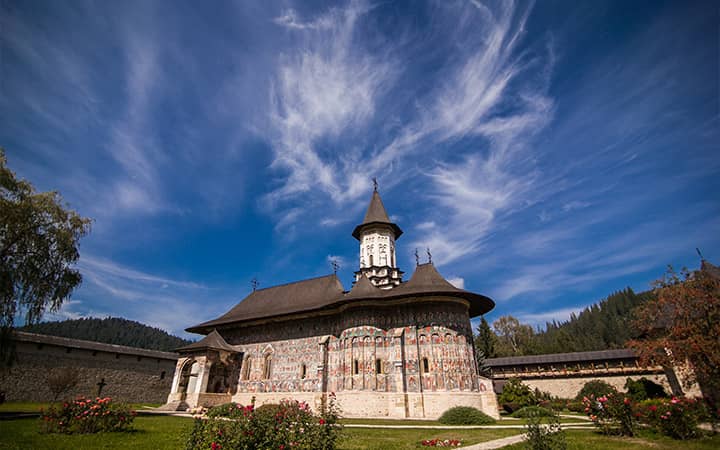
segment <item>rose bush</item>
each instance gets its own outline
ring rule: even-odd
[[[51,407],[46,411],[41,411],[40,426],[41,432],[50,433],[64,433],[68,434],[79,433],[92,433],[114,431],[126,431],[131,429],[135,413],[125,404],[113,403],[110,397],[90,399],[81,397],[72,402],[64,402],[61,408]]]
[[[674,397],[670,399],[658,399],[642,401],[636,408],[638,417],[643,421],[659,432],[675,439],[688,439],[700,436],[697,425],[701,420],[708,419],[707,410],[703,402],[692,398]]]
[[[633,410],[633,404],[630,398],[622,394],[612,392],[596,397],[592,394],[582,398],[585,411],[596,426],[605,434],[609,435],[614,434],[626,436],[634,436],[637,422],[637,418]]]
[[[240,450],[265,449],[331,450],[335,448],[340,426],[338,422],[339,411],[336,406],[334,395],[331,395],[325,412],[321,414],[314,414],[307,403],[284,399],[279,405],[264,405],[256,409],[251,405],[245,406],[234,404],[227,404],[211,409],[208,415],[213,417],[196,419],[186,445],[187,450],[202,449],[236,449]]]

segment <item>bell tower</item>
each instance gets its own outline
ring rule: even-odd
[[[375,285],[383,289],[391,289],[401,283],[403,272],[397,268],[395,243],[402,233],[401,229],[394,223],[390,221],[377,189],[377,183],[374,179],[374,188],[369,206],[362,223],[355,228],[352,234],[360,243],[360,268],[355,273],[355,283],[364,275]]]

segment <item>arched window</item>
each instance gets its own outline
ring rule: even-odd
[[[373,266],[374,265],[373,256],[374,255],[370,254],[369,257],[370,266]]]
[[[242,370],[242,380],[249,380],[250,377],[252,360],[251,356],[247,356],[244,361],[244,362]]]
[[[306,378],[307,370],[306,365],[304,364],[301,365],[300,377],[301,379],[305,379]]]
[[[359,362],[356,358],[353,362],[353,372],[355,375],[359,374]]]
[[[423,357],[425,358],[422,358],[422,373],[428,373],[429,371],[429,362],[427,357]]]
[[[382,360],[378,358],[375,362],[375,366],[376,374],[382,374]]]
[[[265,379],[269,379],[271,375],[272,365],[272,354],[266,354],[264,360],[264,373],[263,378]]]

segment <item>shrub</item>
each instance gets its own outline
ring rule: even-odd
[[[532,450],[564,450],[568,447],[565,438],[565,434],[560,425],[560,420],[559,415],[555,413],[551,413],[547,424],[542,424],[542,417],[531,407],[527,407],[529,413],[527,417],[528,419],[526,426],[525,443],[526,448]]]
[[[478,409],[472,407],[458,406],[449,409],[444,412],[438,420],[440,423],[450,425],[479,425],[496,423],[494,419]]]
[[[252,405],[246,406],[232,404],[220,405],[214,416],[205,420],[196,419],[186,444],[186,449],[236,449],[240,450],[263,449],[331,450],[335,448],[339,428],[335,397],[331,395],[326,412],[320,415],[314,414],[306,403],[292,400],[284,400],[278,405],[264,405],[255,409]]]
[[[72,389],[76,387],[79,381],[80,377],[79,371],[77,369],[70,367],[65,367],[63,368],[58,368],[50,370],[46,375],[46,382],[50,391],[53,395],[53,402],[57,401],[60,396],[64,394],[68,394]]]
[[[240,418],[245,417],[253,412],[253,405],[244,406],[240,404],[236,403],[227,403],[220,405],[216,406],[209,409],[207,413],[207,417],[216,418],[214,417],[236,418]]]
[[[624,386],[628,394],[634,401],[639,402],[647,399],[664,398],[668,397],[663,387],[656,383],[643,377],[636,381],[628,377]]]
[[[556,411],[560,411],[568,407],[568,400],[564,399],[556,398],[550,401],[549,408]]]
[[[79,433],[91,433],[113,431],[127,431],[131,429],[135,413],[125,404],[112,403],[110,397],[102,398],[93,399],[79,398],[72,402],[65,402],[61,408],[52,407],[45,412],[41,411],[41,420],[40,424],[41,432],[52,433],[64,433],[68,434]]]
[[[582,399],[585,406],[585,411],[593,422],[603,433],[608,435],[615,434],[626,436],[634,436],[634,432],[636,423],[636,418],[633,412],[633,405],[630,398],[621,394],[613,393],[608,394],[597,397],[591,395]]]
[[[539,406],[528,406],[520,409],[511,414],[512,417],[519,418],[527,418],[531,416],[544,417],[549,417],[554,415],[553,411]]]
[[[585,412],[585,406],[582,401],[568,401],[566,405],[567,409],[573,412],[576,412],[581,413]]]
[[[576,401],[583,401],[583,399],[591,397],[598,398],[606,395],[611,393],[616,395],[617,389],[611,385],[606,382],[599,380],[591,380],[584,384],[582,388],[575,398]]]
[[[527,385],[523,384],[521,380],[517,378],[510,378],[505,384],[498,400],[505,410],[511,413],[523,407],[537,404],[537,400],[532,390]]]
[[[707,411],[703,402],[691,398],[673,397],[670,399],[653,399],[642,402],[636,407],[636,413],[642,421],[648,424],[661,433],[676,439],[687,439],[698,437],[699,433],[697,426],[700,421],[708,417]]]

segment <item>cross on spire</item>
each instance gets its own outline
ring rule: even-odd
[[[256,291],[259,285],[259,282],[256,277],[253,277],[252,281],[251,279],[251,284],[253,291]]]
[[[336,258],[333,258],[331,261],[331,265],[333,269],[333,273],[336,274],[340,266],[339,263]]]
[[[377,192],[378,190],[378,185],[377,178],[375,177],[373,177],[372,182],[373,180],[374,192]]]
[[[429,246],[426,250],[428,258],[428,262],[431,263],[432,263],[432,255],[430,251],[430,250]]]
[[[416,261],[416,266],[420,265],[419,264],[420,259],[419,255],[418,250],[419,249],[415,248],[415,252],[414,253]]]

